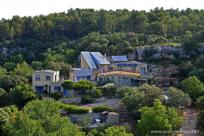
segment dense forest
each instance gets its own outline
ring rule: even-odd
[[[165,10],[161,8],[156,8],[148,12],[146,11],[138,11],[118,10],[114,11],[110,10],[109,11],[103,10],[96,11],[92,9],[71,9],[66,12],[52,14],[45,16],[23,17],[15,16],[11,19],[1,19],[0,24],[0,47],[8,47],[10,50],[15,48],[10,57],[6,57],[2,56],[0,61],[2,65],[9,65],[10,62],[21,62],[24,60],[29,63],[33,61],[34,64],[39,63],[35,61],[47,60],[55,62],[63,62],[69,64],[73,64],[76,57],[81,50],[101,51],[102,53],[106,52],[108,55],[113,53],[116,54],[120,54],[129,52],[140,46],[150,46],[155,44],[168,45],[176,45],[186,40],[193,38],[202,43],[204,39],[204,10],[195,10],[189,9],[183,10],[173,9]]]

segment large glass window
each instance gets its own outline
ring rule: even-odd
[[[125,85],[129,85],[129,79],[125,77],[122,77],[122,84]]]
[[[134,72],[136,71],[136,66],[131,66],[131,71]]]

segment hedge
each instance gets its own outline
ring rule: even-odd
[[[106,111],[113,111],[113,109],[111,107],[103,105],[104,106],[100,106],[94,107],[93,106],[92,111],[95,113]]]
[[[82,114],[90,112],[89,111],[89,109],[87,108],[74,105],[64,104],[59,104],[59,108],[65,110],[67,112],[69,113],[67,114]]]

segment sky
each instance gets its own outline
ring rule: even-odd
[[[183,9],[189,8],[196,9],[204,9],[204,0],[0,0],[0,20],[1,18],[5,18],[7,19],[12,18],[13,15],[25,16],[46,15],[50,13],[61,12],[67,11],[68,9],[73,8],[73,9],[78,8],[92,8],[97,10],[101,9],[114,10],[118,9],[141,10],[145,10],[150,11],[148,10],[153,9],[156,7],[164,7],[164,9],[174,8]]]

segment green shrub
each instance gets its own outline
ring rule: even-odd
[[[95,86],[93,83],[87,80],[81,80],[77,82],[76,81],[73,85],[73,88],[77,90],[89,90],[94,88]]]
[[[200,109],[204,109],[204,96],[202,96],[196,99],[196,103],[195,103],[198,108]]]
[[[116,95],[118,98],[122,98],[126,96],[124,95],[128,93],[130,92],[130,93],[134,91],[135,88],[126,86],[125,86],[118,88],[116,91]]]
[[[62,109],[66,111],[67,112],[69,113],[67,114],[82,114],[90,112],[89,111],[89,109],[87,108],[82,107],[74,105],[71,105],[59,103],[58,105],[60,109]]]
[[[89,96],[85,95],[86,96],[82,96],[81,99],[81,104],[84,104],[93,103],[95,100]]]
[[[110,97],[114,97],[115,95],[115,93],[117,89],[116,85],[113,83],[109,83],[101,87],[103,96]]]
[[[63,84],[62,83],[63,88],[68,89],[73,89],[74,82],[70,80],[65,80]]]
[[[50,96],[50,97],[55,99],[56,100],[57,100],[63,97],[63,96],[62,92],[53,92],[55,93],[51,93]]]
[[[86,95],[87,95],[94,98],[98,98],[102,96],[102,91],[100,89],[96,88],[86,91]]]
[[[202,110],[199,114],[197,122],[197,126],[200,128],[204,128],[204,120],[203,122],[204,118],[204,110]]]
[[[100,106],[94,107],[93,106],[92,111],[95,113],[106,111],[113,111],[113,109],[111,107],[103,105],[104,106]]]

